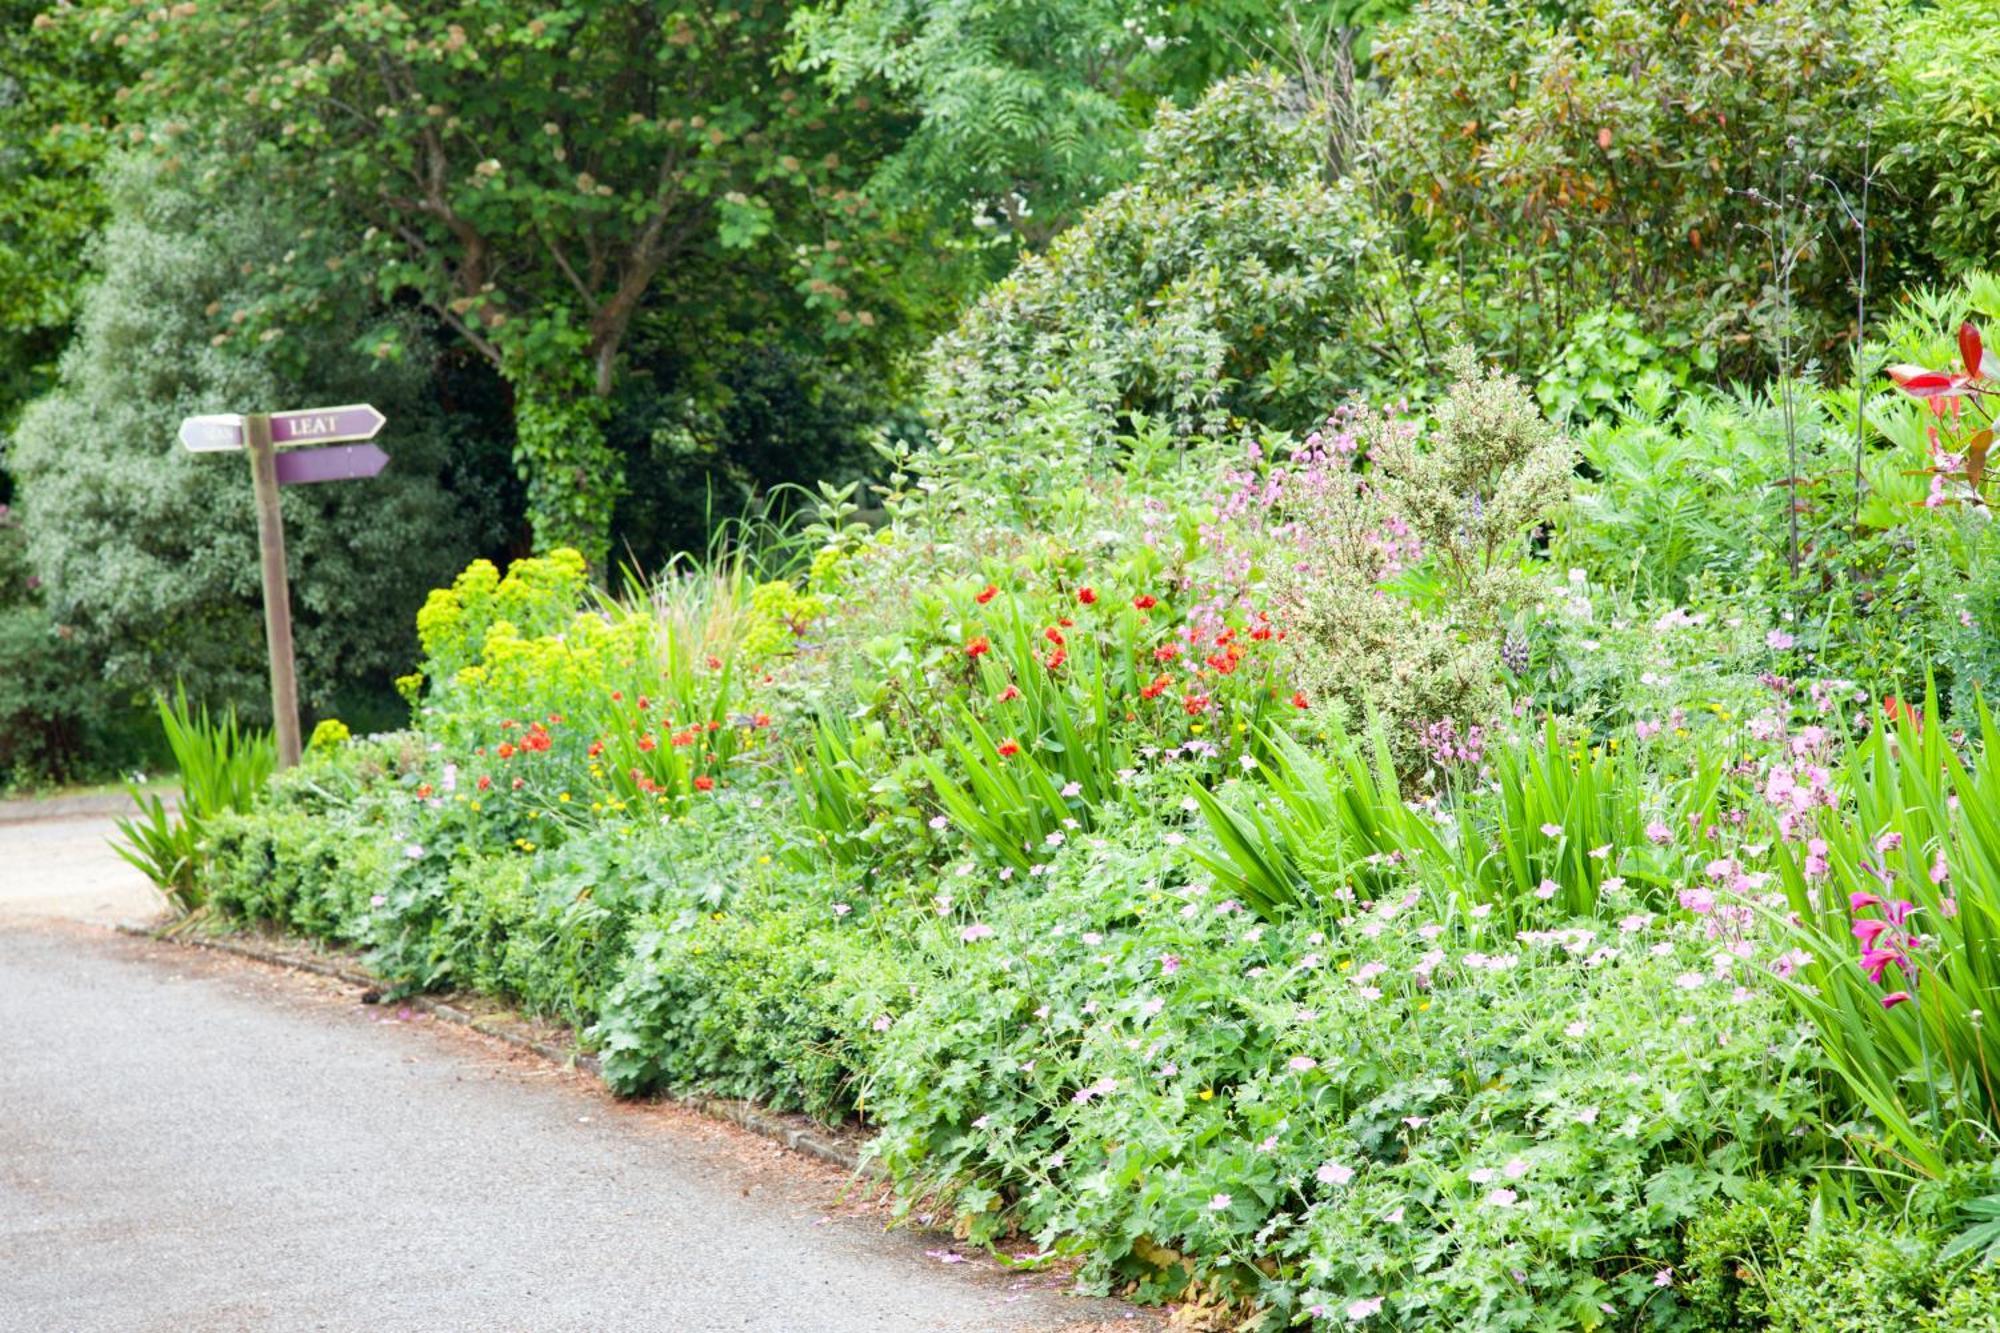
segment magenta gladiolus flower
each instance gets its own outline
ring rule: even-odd
[[[1883,995],[1880,1002],[1885,1010],[1893,1009],[1896,1005],[1912,1000],[1910,992],[1900,990]]]
[[[1856,892],[1849,895],[1849,906],[1851,912],[1857,912],[1867,907],[1881,904],[1882,900],[1874,894],[1865,892]]]

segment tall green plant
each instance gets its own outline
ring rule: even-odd
[[[184,914],[201,906],[204,896],[201,873],[203,835],[209,818],[226,811],[247,812],[275,768],[275,753],[270,733],[241,728],[232,709],[213,719],[206,705],[191,709],[184,688],[178,687],[172,701],[163,696],[157,701],[160,721],[179,774],[180,794],[177,807],[170,807],[162,796],[127,785],[139,815],[116,821],[123,843],[114,845],[115,852],[146,875],[166,895],[171,907]]]

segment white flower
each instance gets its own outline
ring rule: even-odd
[[[1367,1319],[1380,1312],[1383,1305],[1383,1297],[1371,1297],[1353,1301],[1345,1307],[1345,1314],[1349,1321],[1357,1322]]]
[[[1355,1175],[1353,1168],[1338,1162],[1329,1160],[1318,1167],[1315,1173],[1316,1180],[1324,1184],[1345,1186]]]
[[[1227,1209],[1231,1206],[1232,1198],[1228,1193],[1217,1193],[1209,1200],[1208,1207],[1211,1211],[1219,1212]]]
[[[1491,1191],[1484,1197],[1484,1202],[1489,1206],[1505,1208],[1514,1206],[1519,1197],[1514,1190],[1502,1187]]]
[[[421,860],[425,854],[425,850],[421,845],[413,843],[406,846],[404,850],[405,856],[412,860]]]

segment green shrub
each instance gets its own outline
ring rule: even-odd
[[[1725,375],[1768,374],[1771,358],[1759,345],[1781,299],[1761,232],[1783,220],[1761,200],[1777,200],[1816,237],[1790,278],[1809,344],[1840,335],[1853,312],[1848,253],[1829,179],[1857,197],[1870,118],[1884,103],[1890,29],[1876,3],[1825,7],[1799,0],[1744,5],[1725,0],[1599,0],[1555,9],[1532,0],[1425,0],[1374,44],[1375,73],[1384,91],[1368,111],[1362,164],[1425,278],[1409,298],[1451,319],[1484,350],[1522,371],[1537,370],[1571,341],[1584,317],[1611,306],[1633,313],[1638,334],[1654,342],[1712,348]]]
[[[1137,181],[1096,205],[1043,256],[1029,257],[932,347],[922,401],[936,421],[935,445],[921,459],[925,474],[974,485],[994,503],[1021,514],[1129,451],[1171,451],[1267,426],[1301,430],[1353,383],[1367,356],[1343,339],[1357,291],[1357,268],[1370,243],[1365,210],[1351,191],[1324,178],[1321,151],[1327,129],[1321,113],[1275,76],[1252,76],[1220,83],[1189,111],[1165,108],[1150,135]]]
[[[1940,1227],[1948,1194],[1935,1190],[1918,1199],[1919,1215],[1897,1219],[1818,1199],[1811,1206],[1797,1183],[1753,1182],[1737,1200],[1708,1209],[1690,1228],[1687,1275],[1679,1293],[1694,1315],[1691,1326],[1703,1330],[1758,1330],[1770,1333],[1871,1333],[1888,1327],[1933,1333],[1989,1333],[2000,1328],[2000,1268],[1955,1264],[1941,1256]]]

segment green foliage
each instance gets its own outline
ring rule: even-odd
[[[1321,153],[1326,121],[1275,76],[1251,76],[1220,83],[1190,110],[1165,109],[1149,136],[1136,181],[1095,206],[1044,255],[1026,258],[931,348],[923,403],[937,421],[936,444],[920,461],[926,475],[965,483],[1019,512],[1081,478],[1095,476],[1127,451],[1178,451],[1207,439],[1253,435],[1260,424],[1302,429],[1368,365],[1367,351],[1342,341],[1356,295],[1356,267],[1370,243],[1365,212],[1350,190],[1324,180]]]
[[[202,905],[206,891],[202,862],[206,825],[219,814],[248,812],[275,768],[275,749],[270,734],[240,729],[233,711],[214,721],[205,705],[191,710],[184,691],[177,690],[174,699],[159,698],[157,713],[177,770],[179,789],[171,807],[161,795],[128,783],[128,791],[140,814],[116,821],[123,844],[113,844],[118,854],[149,878],[176,910],[186,913]]]
[[[1853,1101],[1882,1124],[1885,1153],[1915,1169],[1938,1176],[1952,1160],[1983,1152],[2000,1120],[1985,1013],[2000,982],[2000,895],[2000,763],[2000,733],[1982,708],[1979,739],[1987,761],[1973,768],[1954,752],[1933,698],[1920,715],[1906,711],[1871,733],[1844,774],[1853,812],[1825,811],[1804,854],[1786,854],[1780,862],[1789,909],[1784,927],[1812,962],[1799,970],[1790,991],[1803,1015],[1815,1026]]]
[[[0,789],[75,778],[92,764],[92,727],[113,704],[106,689],[92,678],[89,660],[73,634],[50,617],[38,592],[39,582],[26,567],[19,518],[7,505],[0,505]]]
[[[1885,100],[1881,142],[1896,149],[1891,172],[1904,189],[1923,200],[1916,219],[1932,255],[1949,274],[1993,265],[1992,237],[2000,221],[2000,74],[1981,53],[2000,16],[1994,0],[1946,0],[1938,4],[1906,11],[1897,26],[1891,75],[1892,95]]]
[[[820,70],[843,95],[880,88],[915,118],[914,132],[878,166],[867,186],[870,195],[889,204],[971,214],[976,226],[1036,245],[1055,235],[1106,187],[1127,180],[1138,161],[1140,132],[1155,101],[1193,98],[1263,45],[1291,6],[1267,0],[1161,4],[1140,12],[1109,0],[1053,0],[1049,3],[990,5],[961,0],[828,0],[801,8],[792,21],[797,40],[795,58],[803,68]]]
[[[2000,1271],[1989,1265],[1970,1269],[1956,1263],[1949,1246],[1940,1247],[1937,1227],[1950,1195],[1936,1190],[1916,1198],[1918,1216],[1899,1228],[1884,1216],[1830,1202],[1825,1192],[1809,1203],[1796,1185],[1757,1182],[1740,1199],[1707,1211],[1692,1226],[1685,1298],[1699,1316],[1693,1327],[1705,1330],[1769,1329],[1774,1333],[1860,1333],[1889,1326],[1935,1333],[1991,1333],[2000,1323]]]
[[[1296,549],[1273,570],[1274,598],[1293,630],[1288,644],[1299,682],[1309,697],[1340,705],[1352,719],[1383,716],[1391,751],[1406,772],[1419,766],[1423,729],[1444,721],[1465,728],[1486,722],[1497,702],[1498,655],[1509,612],[1540,592],[1530,549],[1531,530],[1549,519],[1569,496],[1574,452],[1565,434],[1544,420],[1521,384],[1511,376],[1481,370],[1471,350],[1461,345],[1449,356],[1450,385],[1428,421],[1360,413],[1340,441],[1300,457],[1303,474],[1288,490]]]
[[[182,678],[204,698],[235,703],[244,717],[262,716],[268,705],[251,491],[241,454],[189,454],[174,439],[184,414],[371,400],[390,418],[383,440],[396,462],[374,481],[286,489],[282,497],[293,576],[294,631],[303,695],[311,704],[356,681],[385,682],[412,642],[404,615],[383,613],[460,563],[478,515],[459,512],[438,480],[445,461],[438,429],[421,402],[422,367],[375,361],[348,348],[346,332],[314,324],[256,342],[242,336],[216,345],[209,309],[238,312],[264,300],[299,230],[293,218],[241,189],[241,179],[202,163],[127,160],[105,177],[114,215],[99,250],[105,271],[83,306],[77,340],[64,357],[60,387],[23,414],[7,459],[17,476],[30,566],[41,576],[50,616],[72,631],[107,679],[125,690],[164,690]]]
[[[608,397],[648,302],[689,316],[675,344],[692,351],[729,333],[760,286],[788,293],[780,316],[824,344],[860,338],[896,308],[904,268],[884,224],[854,190],[894,133],[894,122],[773,63],[788,45],[788,6],[761,5],[735,10],[636,3],[568,5],[525,16],[504,0],[433,0],[394,8],[304,3],[266,12],[226,5],[144,10],[93,0],[65,10],[63,23],[146,52],[147,78],[133,84],[128,113],[134,123],[176,122],[189,136],[245,156],[266,191],[312,202],[312,219],[282,265],[288,284],[245,331],[253,337],[357,282],[419,302],[513,384],[520,409],[517,460],[527,479],[537,541],[575,544],[601,560],[620,480],[601,442],[601,409],[575,400]],[[368,341],[392,348],[406,339],[384,325]]]
[[[87,280],[87,242],[103,219],[103,199],[91,172],[104,147],[92,130],[108,111],[120,73],[117,53],[95,51],[44,18],[43,0],[10,0],[0,7],[0,431],[4,431],[26,399],[47,386]],[[0,476],[0,500],[7,499],[4,476]]]
[[[1571,341],[1578,319],[1609,306],[1629,310],[1646,339],[1709,348],[1726,374],[1767,372],[1770,360],[1758,342],[1784,298],[1778,269],[1787,267],[1808,344],[1842,329],[1854,310],[1848,275],[1854,259],[1828,180],[1857,197],[1870,118],[1886,98],[1889,27],[1873,3],[1829,7],[1793,0],[1748,6],[1717,0],[1646,4],[1603,0],[1556,11],[1530,0],[1426,0],[1373,47],[1383,95],[1368,111],[1363,167],[1399,222],[1412,261],[1424,272],[1413,298],[1513,366],[1533,370]],[[1813,243],[1795,267],[1776,263],[1764,236],[1807,207]]]

